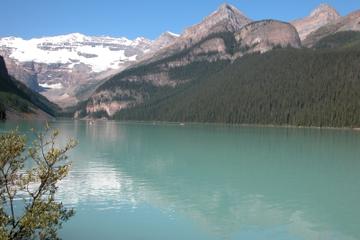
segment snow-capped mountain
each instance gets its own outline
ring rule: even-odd
[[[153,46],[154,41],[141,37],[131,40],[124,38],[116,38],[104,36],[94,37],[72,32],[72,34],[50,37],[36,38],[27,40],[15,37],[10,37],[0,38],[0,55],[3,55],[9,69],[9,73],[30,87],[35,90],[42,90],[43,94],[53,101],[57,102],[72,103],[77,102],[78,93],[83,91],[89,84],[93,86],[98,80],[122,70],[143,57],[147,53],[157,50],[165,45],[170,44],[171,39]],[[166,33],[174,38],[176,34]]]
[[[133,41],[126,38],[98,37],[91,37],[78,33],[52,37],[37,38],[26,40],[14,37],[0,38],[0,45],[1,49],[7,51],[10,58],[20,62],[33,62],[51,64],[66,64],[69,69],[78,63],[82,63],[89,66],[93,72],[101,72],[110,69],[119,69],[124,63],[134,61],[150,48],[152,41],[144,38],[137,38]]]

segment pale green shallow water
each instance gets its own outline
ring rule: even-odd
[[[124,123],[114,122],[100,122],[90,125],[83,121],[59,121],[51,124],[60,129],[64,136],[74,136],[80,143],[76,150],[72,152],[73,168],[67,180],[63,183],[59,198],[66,204],[76,209],[77,215],[66,224],[61,232],[62,239],[134,239],[169,240],[173,239],[200,240],[232,239],[261,240],[335,240],[360,239],[360,132],[340,130],[294,129],[278,128],[234,127],[215,125],[185,125]],[[0,123],[1,132],[18,125],[23,132],[40,124],[32,122]]]

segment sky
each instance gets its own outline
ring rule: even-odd
[[[224,2],[234,5],[253,20],[267,19],[271,18],[285,21],[289,21],[306,16],[321,3],[328,3],[337,9],[341,15],[345,15],[352,11],[360,9],[360,0],[304,0],[300,1],[278,0],[184,0],[177,1],[165,0],[1,0],[1,10],[2,19],[0,23],[0,37],[12,36],[21,37],[27,39],[35,37],[52,36],[77,32],[93,36],[101,36],[125,37],[132,39],[141,36],[151,39],[155,39],[162,33],[166,31],[181,33],[185,28],[195,24],[214,11]]]

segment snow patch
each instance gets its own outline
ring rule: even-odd
[[[177,34],[170,31],[167,31],[168,34],[174,36],[175,37],[179,37],[180,35],[181,34]]]
[[[63,87],[64,86],[60,83],[52,84],[42,83],[44,84],[40,84],[38,85],[44,88],[55,89],[62,89]]]

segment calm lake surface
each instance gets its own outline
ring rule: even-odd
[[[50,124],[62,132],[61,141],[71,136],[79,140],[79,145],[71,154],[73,165],[70,175],[62,184],[58,198],[68,206],[76,208],[76,215],[64,225],[61,235],[64,240],[80,239],[167,240],[173,239],[200,240],[234,239],[255,240],[345,240],[360,239],[360,132],[341,130],[296,129],[224,126],[220,125],[194,125],[125,123],[100,121],[91,126],[84,121],[58,121]],[[40,127],[42,123],[30,122],[0,123],[0,131],[4,132],[18,125],[21,132],[28,134],[31,127]]]

